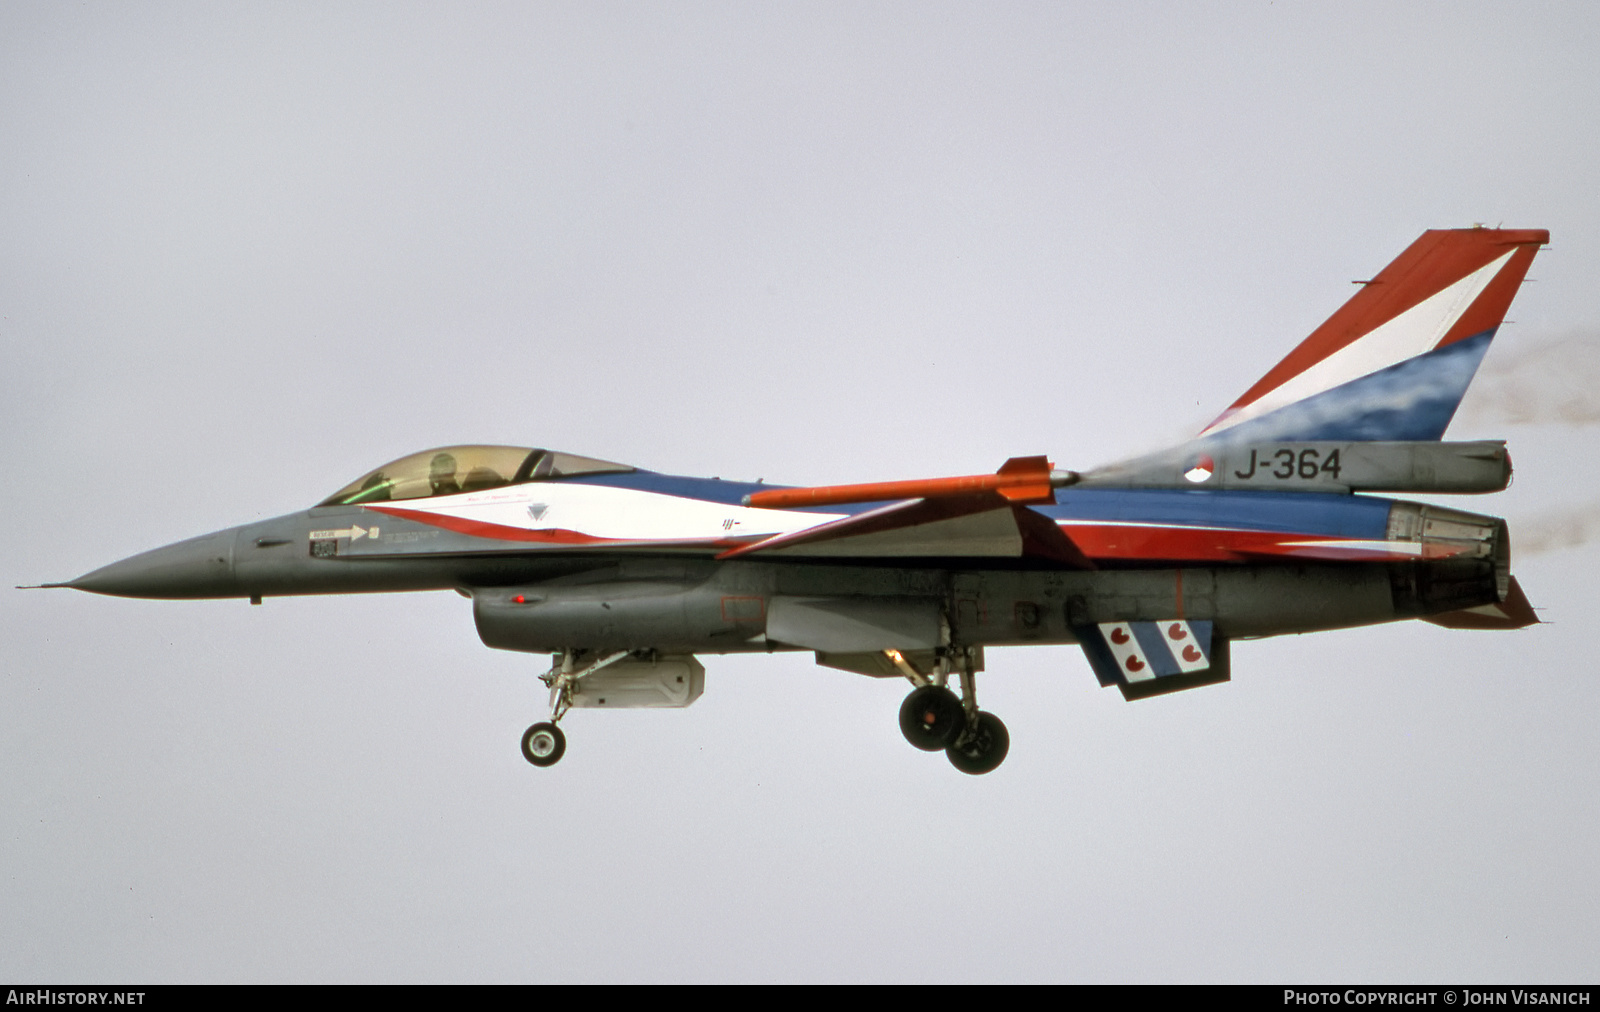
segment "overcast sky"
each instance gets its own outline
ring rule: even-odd
[[[0,589],[0,979],[44,981],[1579,981],[1600,978],[1600,691],[1594,658],[1600,363],[1600,7],[1589,3],[885,4],[89,4],[0,3],[0,450],[10,465],[0,556],[4,586],[63,579],[177,539],[304,508],[384,461],[430,446],[474,441],[548,446],[674,473],[830,484],[981,472],[1028,453],[1079,469],[1171,443],[1200,429],[1424,229],[1481,223],[1552,230],[1450,437],[1509,439],[1518,472],[1509,492],[1453,503],[1510,519],[1518,578],[1549,624],[1514,634],[1451,632],[1421,623],[1239,644],[1231,683],[1131,705],[1100,688],[1077,647],[991,650],[979,692],[1012,731],[1011,757],[991,776],[968,777],[903,742],[894,719],[905,686],[813,666],[809,655],[709,659],[706,695],[688,710],[571,714],[563,763],[537,771],[519,757],[517,736],[547,712],[539,658],[487,650],[454,593],[179,603]]]

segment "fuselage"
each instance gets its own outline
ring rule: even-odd
[[[1094,568],[1071,568],[1026,554],[1014,529],[970,523],[929,553],[916,537],[853,544],[847,539],[777,547],[766,553],[719,559],[763,540],[838,524],[878,508],[870,503],[780,510],[744,506],[744,497],[775,486],[629,471],[541,479],[409,499],[324,505],[170,545],[94,571],[69,585],[98,593],[155,598],[214,598],[454,589],[474,597],[480,631],[491,645],[526,650],[558,650],[575,645],[725,652],[784,648],[767,634],[766,619],[776,599],[815,597],[920,601],[942,614],[955,641],[979,644],[1074,642],[1074,628],[1147,614],[1174,614],[1215,621],[1221,633],[1237,638],[1352,626],[1465,608],[1495,600],[1506,570],[1503,523],[1491,518],[1377,497],[1294,492],[1065,488],[1053,502],[1026,507],[1071,538]]]

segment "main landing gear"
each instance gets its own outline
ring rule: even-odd
[[[970,775],[990,772],[1002,763],[1009,749],[1009,734],[999,718],[977,708],[975,684],[976,652],[973,648],[956,648],[950,657],[940,658],[932,679],[910,670],[906,676],[919,685],[902,702],[899,717],[901,730],[909,743],[923,751],[944,750],[953,766]],[[960,677],[962,693],[959,697],[946,686],[952,660]],[[892,660],[904,670],[908,667],[897,652],[889,652]]]
[[[627,657],[627,650],[598,654],[570,650],[560,655],[557,664],[539,678],[551,689],[550,702],[552,714],[550,720],[533,724],[523,734],[521,744],[522,756],[531,764],[538,767],[550,767],[562,758],[566,749],[566,737],[557,724],[570,707],[574,688],[582,678]]]

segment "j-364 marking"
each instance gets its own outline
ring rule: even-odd
[[[1240,480],[1250,480],[1269,477],[1281,481],[1296,479],[1315,480],[1323,475],[1337,481],[1341,474],[1340,452],[1336,449],[1330,451],[1319,460],[1319,452],[1313,448],[1296,449],[1285,447],[1270,452],[1264,456],[1255,449],[1251,449],[1248,465],[1244,470],[1236,470],[1233,475]]]

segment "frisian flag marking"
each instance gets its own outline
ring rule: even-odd
[[[1087,656],[1103,684],[1144,682],[1163,677],[1200,672],[1209,669],[1211,662],[1212,621],[1166,620],[1105,623],[1080,629],[1079,636]]]

